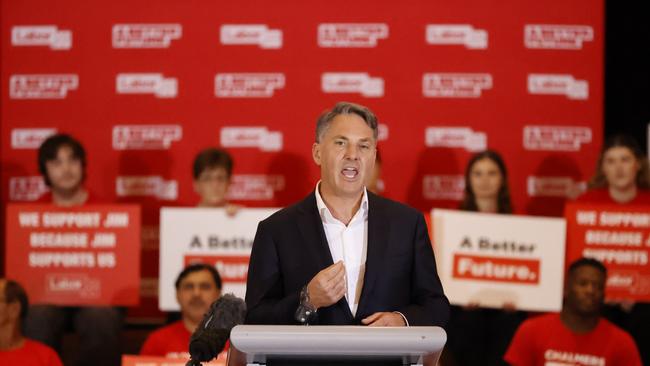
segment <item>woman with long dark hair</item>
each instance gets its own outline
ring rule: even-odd
[[[508,214],[512,213],[512,207],[507,177],[507,171],[504,161],[498,153],[492,150],[486,150],[472,156],[467,165],[465,173],[465,182],[464,197],[459,208],[465,211],[472,211],[488,213],[499,213]]]
[[[451,317],[448,326],[448,341],[442,364],[463,366],[468,365],[505,365],[502,358],[513,335],[519,325],[526,317],[524,312],[516,311],[514,305],[509,303],[503,304],[503,309],[493,309],[481,308],[478,302],[465,307],[451,306]],[[459,207],[460,210],[486,213],[511,214],[513,209],[510,197],[506,165],[500,154],[492,150],[487,150],[473,155],[468,162],[465,172],[465,182],[464,197]]]

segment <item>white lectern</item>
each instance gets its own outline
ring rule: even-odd
[[[288,326],[266,325],[240,325],[233,328],[230,339],[231,344],[239,353],[239,361],[229,360],[230,365],[238,364],[275,366],[300,365],[431,365],[436,365],[446,341],[446,333],[441,327],[376,327],[354,326]]]

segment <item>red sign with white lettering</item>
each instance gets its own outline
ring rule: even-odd
[[[247,278],[248,268],[250,257],[248,256],[234,256],[212,255],[185,255],[184,266],[195,263],[206,263],[214,265],[218,271],[224,283],[229,283],[246,284]]]
[[[566,205],[565,215],[567,222],[567,265],[581,257],[591,257],[602,261],[608,269],[608,275],[606,291],[606,298],[613,300],[619,300],[650,301],[650,206],[639,206],[604,204],[594,204],[574,202]]]
[[[139,300],[140,266],[140,207],[136,205],[87,205],[77,208],[65,208],[48,205],[24,204],[8,204],[7,209],[6,264],[7,276],[21,283],[29,294],[31,302],[64,305],[137,305]]]
[[[529,260],[513,258],[473,256],[462,254],[455,254],[454,258],[453,277],[462,279],[481,280],[502,282],[524,284],[538,284],[540,279],[539,272],[539,260]]]

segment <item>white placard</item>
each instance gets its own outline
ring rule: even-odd
[[[434,246],[439,275],[446,294],[452,304],[464,306],[478,303],[481,307],[502,308],[504,304],[511,303],[519,310],[540,311],[559,311],[562,305],[566,230],[565,219],[479,213],[434,209],[432,215]]]
[[[175,296],[175,280],[186,264],[195,261],[215,264],[222,278],[223,284],[222,293],[232,293],[244,299],[249,259],[253,241],[259,221],[263,220],[279,209],[275,208],[265,209],[252,208],[241,209],[233,216],[228,216],[223,208],[161,208],[160,225],[159,301],[159,308],[163,311],[178,311],[179,307]]]

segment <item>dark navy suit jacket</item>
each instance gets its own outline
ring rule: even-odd
[[[331,306],[318,309],[318,325],[360,325],[362,319],[376,312],[387,311],[400,311],[412,326],[445,326],[449,315],[449,302],[445,296],[437,273],[435,261],[424,218],[421,213],[405,205],[378,196],[368,192],[368,237],[365,276],[356,316],[352,315],[345,297]],[[247,281],[246,303],[247,309],[246,324],[297,324],[294,315],[299,303],[299,291],[321,270],[333,264],[332,258],[318,211],[314,191],[302,201],[281,210],[259,223],[252,250]]]

